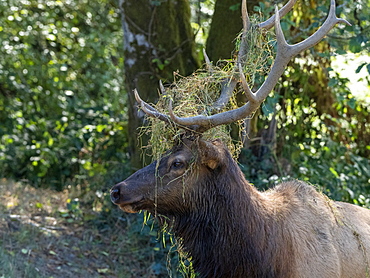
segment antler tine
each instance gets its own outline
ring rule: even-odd
[[[257,100],[255,95],[250,88],[247,82],[244,74],[243,71],[241,63],[238,63],[240,77],[241,81],[246,97],[248,101],[252,102],[256,102]]]
[[[289,45],[286,41],[280,25],[280,15],[283,15],[289,11],[297,0],[290,0],[279,12],[277,8],[275,10],[275,24],[277,43],[277,52],[275,61],[269,74],[260,88],[254,94],[250,89],[241,70],[241,65],[239,64],[239,71],[241,80],[247,96],[248,102],[244,105],[236,109],[209,116],[199,115],[194,117],[184,118],[178,117],[172,114],[171,119],[179,125],[190,126],[197,126],[203,131],[221,124],[228,124],[245,118],[252,115],[272,90],[283,73],[288,62],[299,53],[315,45],[325,37],[326,35],[336,24],[341,23],[349,24],[346,20],[335,17],[335,0],[331,0],[330,10],[327,18],[321,27],[312,35],[303,41],[294,45]],[[268,28],[266,27],[262,27],[259,25],[260,28]],[[267,24],[266,22],[261,25]]]
[[[342,23],[351,26],[351,25],[347,20],[339,18],[337,18],[336,13],[336,7],[335,0],[331,0],[331,3],[329,13],[327,18],[321,27],[313,34],[309,37],[303,41],[292,46],[292,48],[296,51],[292,51],[292,55],[296,55],[301,52],[315,45],[322,40],[333,27],[337,24]]]
[[[241,10],[242,14],[243,30],[239,51],[237,59],[236,67],[239,71],[240,78],[245,92],[248,100],[251,101],[255,101],[255,96],[249,88],[244,76],[241,65],[242,65],[248,43],[246,39],[247,37],[247,33],[251,27],[251,23],[248,12],[246,0],[242,0],[242,5]],[[233,94],[234,89],[238,82],[233,75],[231,78],[223,81],[220,96],[217,101],[213,104],[212,109],[214,111],[219,111],[225,107],[229,101]],[[279,15],[283,16],[290,11],[297,0],[291,0],[279,11]],[[268,20],[263,23],[257,25],[257,27],[262,28],[268,29],[272,27],[274,23],[275,15]],[[204,55],[206,62],[207,68],[211,73],[211,64],[209,59],[204,49],[203,50]],[[269,23],[272,22],[272,24]]]
[[[162,95],[166,95],[167,94],[163,85],[162,81],[160,80],[159,79],[159,84],[160,90]]]
[[[211,73],[213,72],[212,65],[212,64],[204,48],[203,49],[203,54],[206,64],[206,66],[209,72]]]
[[[141,108],[144,113],[151,117],[157,118],[167,123],[171,123],[171,119],[166,115],[161,113],[158,111],[153,107],[141,99],[136,89],[134,89],[134,93],[136,101],[138,102]],[[162,85],[163,88],[163,84],[160,83],[160,87]]]
[[[239,51],[238,55],[237,60],[238,63],[242,63],[243,58],[245,54],[245,52],[247,48],[247,42],[246,37],[247,39],[247,33],[250,29],[251,28],[251,24],[247,8],[246,0],[242,0],[242,9],[241,7],[243,25],[243,29]]]
[[[222,81],[222,87],[221,91],[220,96],[215,102],[212,107],[212,110],[217,111],[219,111],[223,109],[228,103],[233,94],[233,92],[238,82],[239,81],[235,78],[233,77],[230,79],[226,79]]]
[[[250,26],[250,20],[247,8],[246,0],[243,0],[242,3],[242,10],[241,8],[243,23],[243,32],[244,34],[249,30]]]
[[[275,25],[276,18],[276,14],[277,15],[281,18],[285,16],[293,7],[297,0],[289,0],[289,2],[285,5],[277,12],[267,20],[263,22],[258,24],[258,27],[262,29],[266,29],[267,30],[271,28]]]
[[[335,0],[331,0],[331,4],[329,13],[327,18],[321,27],[313,34],[309,37],[303,41],[294,45],[289,45],[286,41],[280,25],[279,13],[276,13],[275,24],[276,35],[277,43],[277,52],[274,64],[268,76],[262,85],[255,94],[257,96],[258,100],[262,102],[268,95],[272,90],[280,77],[289,61],[294,57],[305,50],[315,45],[323,39],[326,35],[336,24],[340,23],[344,23],[349,24],[348,21],[336,17],[335,12]]]
[[[221,92],[219,98],[216,100],[211,109],[215,111],[221,111],[228,103],[230,99],[233,95],[233,92],[238,82],[237,78],[234,76],[230,76],[232,77],[226,79],[222,81]],[[246,38],[247,32],[250,28],[251,24],[250,19],[248,14],[246,0],[242,0],[242,6],[241,10],[242,12],[243,30],[241,42],[237,59],[237,64],[241,64],[247,48],[246,45],[247,43]],[[205,54],[207,65],[210,63],[208,58]],[[241,72],[239,66],[239,72]]]

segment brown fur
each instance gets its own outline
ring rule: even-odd
[[[133,212],[144,209],[167,217],[183,252],[192,258],[195,271],[199,273],[200,277],[215,278],[248,277],[269,278],[361,278],[370,277],[370,211],[360,207],[330,200],[311,186],[299,181],[285,182],[266,192],[259,192],[246,181],[242,173],[226,148],[219,141],[189,140],[185,139],[160,160],[142,169],[112,189],[112,201],[126,211]]]

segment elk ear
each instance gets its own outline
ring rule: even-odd
[[[217,139],[210,142],[206,141],[200,140],[199,144],[200,150],[201,159],[201,163],[211,169],[214,169],[219,166],[221,161],[222,161],[222,149],[223,143],[218,139]]]

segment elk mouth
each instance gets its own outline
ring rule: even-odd
[[[119,206],[123,211],[130,213],[134,213],[138,212],[143,209],[144,209],[144,196],[140,195],[136,197],[131,197],[126,194],[122,194],[122,192],[119,186],[114,186],[111,190],[110,194],[111,200],[114,204]]]
[[[143,197],[139,197],[141,198],[136,198],[139,200],[133,200],[126,202],[118,204],[117,205],[124,211],[128,213],[137,213],[141,210],[143,210],[145,206]]]

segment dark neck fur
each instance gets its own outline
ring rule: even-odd
[[[289,277],[289,271],[283,262],[284,256],[277,248],[282,244],[278,237],[282,229],[273,224],[271,218],[264,207],[260,194],[246,181],[236,163],[232,160],[232,166],[228,165],[227,169],[228,173],[223,173],[223,168],[217,169],[212,173],[208,173],[209,176],[200,178],[204,182],[196,188],[204,188],[204,193],[194,192],[191,199],[196,201],[191,213],[173,216],[174,223],[173,230],[185,254],[192,258],[194,269],[200,276],[209,278],[256,277],[260,278],[269,277]],[[287,251],[285,246],[280,246]]]

